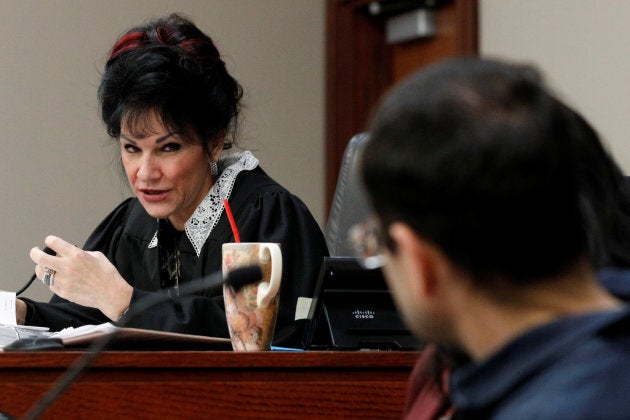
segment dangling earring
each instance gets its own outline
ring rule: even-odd
[[[216,161],[212,160],[209,163],[211,175],[213,177],[217,177],[219,173],[218,163]]]

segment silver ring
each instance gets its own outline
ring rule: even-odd
[[[54,277],[56,273],[56,271],[48,267],[45,268],[45,273],[42,279],[42,281],[45,285],[50,287],[54,285]]]

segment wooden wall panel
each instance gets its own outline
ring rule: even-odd
[[[327,23],[326,46],[327,71],[326,90],[326,200],[329,209],[336,185],[339,169],[345,148],[350,138],[355,134],[365,130],[370,115],[382,94],[395,83],[421,67],[445,57],[459,55],[474,55],[478,54],[477,0],[449,0],[438,2],[435,10],[437,28],[435,36],[392,45],[387,44],[385,37],[386,17],[372,15],[368,12],[369,0],[328,0],[326,4]],[[419,0],[419,5],[426,2]]]

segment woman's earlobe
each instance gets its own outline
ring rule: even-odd
[[[209,163],[211,176],[213,177],[217,177],[219,174],[219,170],[217,161],[213,160],[210,160]]]

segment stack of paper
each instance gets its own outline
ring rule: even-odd
[[[0,349],[18,339],[25,338],[30,338],[38,336],[51,336],[53,333],[49,331],[49,329],[45,327],[27,326],[19,325],[21,326],[14,325],[0,324]]]
[[[0,291],[0,349],[16,340],[23,338],[30,338],[38,336],[49,336],[52,334],[47,327],[42,327],[17,325],[16,314],[16,294],[13,292]]]
[[[120,328],[110,323],[106,323],[98,325],[86,325],[75,328],[70,327],[57,332],[50,332],[48,328],[31,326],[17,325],[16,314],[16,293],[0,291],[0,350],[9,344],[19,339],[40,336],[44,336],[61,339],[65,347],[85,347],[99,337],[116,332],[117,334],[114,341],[110,347],[132,349],[141,349],[145,350],[152,349],[231,349],[230,339],[224,338],[210,337],[133,328]]]

